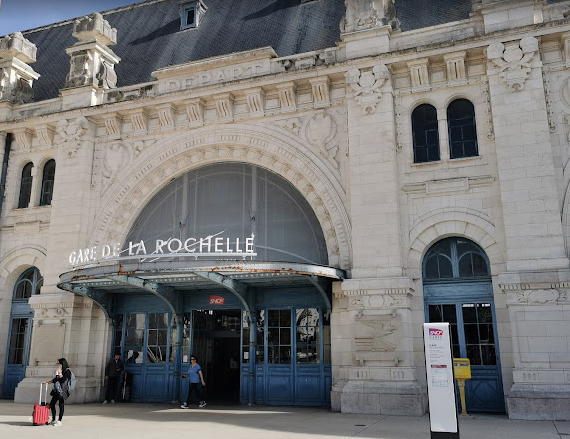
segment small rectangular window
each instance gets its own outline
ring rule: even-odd
[[[195,9],[196,8],[192,7],[185,10],[185,15],[186,19],[185,20],[185,25],[186,27],[190,27],[195,25]]]

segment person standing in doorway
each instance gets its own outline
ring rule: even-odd
[[[121,375],[124,369],[124,364],[120,357],[120,353],[116,353],[113,359],[110,360],[106,366],[105,371],[105,379],[107,383],[106,395],[103,404],[105,404],[109,401],[114,404],[118,397]]]
[[[187,399],[185,403],[180,407],[184,409],[189,408],[189,404],[191,400],[192,395],[195,391],[198,396],[200,408],[206,406],[206,402],[204,398],[204,388],[206,385],[201,367],[198,363],[196,357],[192,355],[190,359],[191,363],[187,374],[182,376],[183,379],[190,377],[190,381]]]
[[[69,387],[71,379],[71,371],[65,358],[60,358],[57,362],[57,367],[54,378],[44,383],[44,384],[53,383],[54,387],[50,394],[52,397],[50,404],[50,406],[52,417],[51,425],[56,426],[61,426],[64,410],[65,401],[70,395]],[[59,416],[56,422],[56,403],[59,403]]]

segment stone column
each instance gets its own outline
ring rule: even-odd
[[[57,125],[54,143],[57,147],[55,184],[51,208],[50,229],[47,240],[47,261],[41,294],[32,296],[28,301],[35,311],[29,363],[25,378],[16,389],[15,401],[28,403],[37,400],[38,383],[52,377],[55,361],[61,357],[66,358],[77,378],[77,386],[72,395],[72,402],[93,402],[99,400],[103,363],[108,355],[108,344],[112,335],[109,322],[105,318],[103,312],[89,299],[60,290],[57,286],[60,274],[70,270],[69,257],[70,252],[87,246],[89,237],[89,225],[92,199],[91,182],[95,128],[83,115],[69,119],[61,119]]]
[[[417,381],[412,342],[411,294],[413,290],[413,281],[403,276],[398,199],[398,187],[396,163],[395,116],[389,70],[384,64],[361,70],[354,69],[347,72],[350,164],[351,214],[353,245],[353,259],[352,278],[335,287],[332,321],[333,355],[333,372],[332,409],[348,413],[393,414],[423,415],[426,408],[426,399]]]
[[[570,279],[564,241],[555,175],[538,41],[533,37],[526,37],[518,41],[491,44],[487,50],[489,83],[494,126],[505,235],[507,272],[498,275],[499,283],[507,298],[512,337],[512,353],[514,366],[512,387],[506,390],[508,409],[510,418],[530,419],[570,419],[570,324],[566,294]],[[501,349],[503,356],[509,354],[503,345]]]

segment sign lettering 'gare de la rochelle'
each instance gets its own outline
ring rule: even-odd
[[[131,242],[123,249],[120,243],[89,247],[72,251],[69,257],[69,262],[73,267],[117,260],[137,259],[153,261],[158,259],[176,257],[216,257],[220,258],[253,257],[258,255],[254,251],[254,236],[245,239],[225,237],[221,236],[224,232],[198,239],[193,237],[183,240],[176,238],[171,238],[167,240],[157,239],[153,244],[145,241]]]

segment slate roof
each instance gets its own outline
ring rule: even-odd
[[[118,44],[110,48],[123,60],[115,67],[118,77],[118,86],[125,86],[152,81],[151,72],[159,68],[226,54],[268,46],[272,46],[279,56],[286,56],[335,46],[340,39],[339,23],[345,11],[344,0],[322,0],[301,4],[300,0],[203,0],[208,9],[199,28],[180,32],[179,0],[150,0],[103,12],[104,17],[117,31]],[[77,41],[72,36],[72,20],[24,32],[24,36],[38,46],[37,62],[31,66],[42,76],[34,84],[35,101],[58,97],[58,90],[63,88],[68,71],[70,59],[65,50]],[[469,18],[472,7],[472,0],[396,0],[395,4],[402,32]],[[550,4],[563,0],[549,0]]]
[[[135,7],[118,8],[102,14],[117,31],[117,45],[110,48],[123,60],[115,67],[119,87],[153,80],[151,72],[161,67],[272,45],[279,57],[331,47],[340,39],[339,23],[344,12],[344,0],[325,0],[301,4],[299,0],[205,0],[208,9],[198,29],[180,30],[179,0],[146,1]],[[64,50],[78,41],[72,37],[72,22],[65,24],[24,32],[24,36],[37,46],[37,62],[31,66],[43,76],[34,83],[35,101],[58,97],[58,89],[63,88],[71,60]]]

